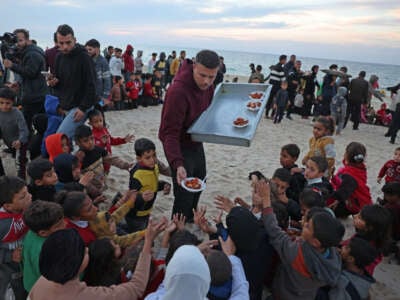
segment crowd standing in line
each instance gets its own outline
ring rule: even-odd
[[[367,184],[366,147],[357,141],[349,143],[343,155],[343,167],[336,170],[334,133],[340,134],[350,116],[354,131],[358,129],[378,85],[376,75],[367,82],[363,70],[356,79],[349,80],[346,67],[331,65],[321,84],[317,81],[319,66],[313,66],[310,72],[303,72],[296,56],[281,55],[277,64],[270,67],[270,74],[265,81],[261,65],[251,64],[250,83],[270,82],[272,89],[265,114],[277,123],[297,112],[304,118],[314,117],[312,136],[309,141],[309,150],[298,167],[300,148],[294,144],[283,145],[279,154],[281,166],[269,178],[260,172],[249,170],[249,188],[253,194],[250,205],[239,197],[232,200],[222,195],[216,196],[214,204],[222,212],[210,222],[206,207],[198,205],[201,193],[191,193],[182,188],[182,182],[189,176],[206,177],[206,160],[202,143],[193,142],[185,131],[211,103],[215,86],[224,80],[226,69],[224,58],[210,50],[201,50],[192,61],[182,49],[178,58],[175,50],[170,55],[153,53],[145,75],[141,51],[134,57],[134,47],[128,44],[125,51],[109,45],[100,55],[100,43],[92,38],[83,46],[77,43],[73,29],[65,24],[59,26],[54,35],[55,46],[43,53],[29,38],[29,32],[21,28],[15,31],[21,55],[15,60],[3,59],[4,68],[15,72],[16,82],[7,82],[0,89],[0,134],[9,151],[16,154],[18,177],[8,176],[0,163],[0,298],[12,291],[16,299],[179,299],[262,299],[265,287],[270,291],[270,299],[367,299],[375,269],[385,254],[394,253],[400,260],[400,250],[396,243],[400,240],[400,148],[395,149],[393,160],[386,162],[377,176],[378,184],[384,179],[383,198],[374,205]],[[113,138],[106,127],[107,110],[131,109],[163,104],[161,122],[158,134],[169,165],[159,161],[154,142],[147,138],[135,139],[134,135]],[[112,166],[128,171],[129,191],[119,193],[111,200],[105,198],[106,178]],[[150,219],[158,191],[169,194],[172,186],[175,200],[170,220],[165,217]],[[387,134],[393,143],[400,125],[399,86],[392,87],[392,122]],[[125,161],[112,154],[112,146],[134,142],[135,162]],[[356,234],[347,240],[343,240],[344,230],[341,220],[352,215]],[[156,236],[162,233],[161,246],[153,253],[152,248]],[[172,177],[172,184],[159,179],[160,174]],[[22,112],[14,106],[18,91]],[[27,165],[26,149],[30,150],[31,160]],[[379,121],[384,122],[386,112],[382,110]],[[107,210],[100,210],[99,204],[106,202]],[[223,210],[228,215],[222,220]]]

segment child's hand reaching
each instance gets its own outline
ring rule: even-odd
[[[236,247],[234,243],[230,237],[229,235],[225,242],[222,238],[223,237],[219,237],[219,241],[222,249],[223,251],[227,256],[234,255],[236,251]]]
[[[17,149],[15,150],[19,150],[21,146],[21,142],[18,140],[14,141],[12,143],[12,148]]]
[[[195,224],[199,226],[200,226],[200,222],[203,217],[205,216],[207,208],[206,206],[200,206],[197,210],[195,209],[191,210],[193,211],[194,218],[193,216],[194,221],[194,225]]]
[[[220,195],[219,195],[215,197],[214,203],[218,209],[221,209],[228,213],[229,213],[231,209],[235,206],[233,202],[228,198]]]
[[[178,230],[183,230],[185,226],[185,223],[186,217],[182,214],[177,213],[173,215],[173,222],[175,223]]]
[[[157,222],[149,219],[149,223],[146,230],[145,237],[145,241],[142,252],[144,252],[148,254],[151,254],[151,250],[154,239],[156,238],[158,234],[162,232],[166,227],[168,223],[168,221],[164,216],[162,219]]]
[[[242,198],[238,197],[237,196],[234,200],[234,203],[239,205],[245,208],[249,209],[250,207],[250,205],[245,202]]]
[[[82,162],[85,156],[85,153],[81,150],[80,150],[76,152],[75,155],[78,159],[81,163]]]
[[[215,223],[218,224],[222,223],[222,220],[223,210],[220,210],[220,211],[217,216],[215,216],[212,218]]]
[[[123,204],[129,201],[133,203],[131,204],[134,204],[136,200],[137,192],[136,190],[129,190],[124,193],[124,194],[118,202],[119,202]]]
[[[171,185],[169,183],[165,183],[164,185],[163,192],[164,195],[169,195],[171,191]]]
[[[377,179],[377,183],[380,184],[381,184],[382,178],[378,177]]]
[[[135,136],[131,134],[129,134],[125,136],[124,139],[126,143],[130,143],[134,141],[135,140]]]
[[[151,201],[154,197],[154,192],[150,191],[152,190],[146,190],[148,191],[144,191],[142,194],[142,197],[145,202],[147,202]]]
[[[270,185],[268,182],[264,181],[261,181],[256,185],[255,190],[255,195],[261,199],[262,199],[263,207],[264,208],[271,207],[270,190]]]

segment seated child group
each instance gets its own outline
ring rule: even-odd
[[[214,204],[220,213],[212,218],[207,213],[207,207],[199,206],[194,212],[194,224],[185,224],[185,215],[177,214],[170,218],[153,216],[152,211],[158,192],[170,194],[171,184],[159,179],[160,174],[171,177],[171,169],[158,159],[155,144],[148,138],[135,139],[132,135],[114,137],[107,131],[104,113],[95,109],[88,114],[88,125],[81,125],[76,129],[73,142],[63,133],[46,134],[38,143],[41,155],[28,163],[17,154],[25,150],[29,133],[18,110],[12,106],[15,95],[7,88],[1,88],[0,102],[9,102],[9,108],[2,108],[2,113],[11,115],[7,132],[1,132],[4,143],[11,149],[16,149],[17,177],[6,175],[2,167],[0,181],[0,299],[11,289],[16,299],[82,299],[321,299],[368,299],[376,267],[387,254],[400,259],[397,242],[400,238],[400,148],[396,148],[393,160],[388,161],[377,176],[378,183],[384,180],[383,197],[374,204],[367,184],[366,149],[362,143],[350,142],[343,154],[343,166],[338,167],[333,137],[336,124],[328,117],[321,117],[315,121],[308,151],[298,167],[300,148],[295,144],[283,145],[279,154],[281,167],[267,175],[255,170],[247,170],[251,202],[238,197],[230,199],[221,195],[215,197]],[[109,200],[105,195],[106,179],[112,166],[128,171],[129,186]],[[135,164],[112,155],[111,147],[134,142]],[[343,219],[353,219],[355,232],[351,237],[344,239],[345,229]]]

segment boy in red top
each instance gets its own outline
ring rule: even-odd
[[[145,81],[143,87],[143,101],[142,105],[145,107],[149,105],[154,105],[152,104],[157,103],[156,96],[154,93],[152,83],[152,74],[149,74],[149,73],[145,75]]]
[[[92,127],[92,131],[95,143],[95,145],[102,148],[106,150],[109,155],[113,154],[112,153],[111,146],[114,146],[129,143],[134,141],[134,137],[131,133],[122,138],[120,137],[112,137],[105,125],[103,114],[99,110],[93,109],[95,110],[90,111],[88,115],[89,123]],[[107,175],[110,169],[110,164],[104,164],[104,169]]]
[[[20,266],[22,255],[22,241],[28,229],[23,221],[22,216],[23,211],[31,204],[31,195],[28,191],[25,183],[22,179],[15,177],[4,176],[0,178],[0,208],[0,299],[6,299],[5,294],[9,283],[13,289],[16,299],[26,299],[26,293],[23,288],[22,277]]]
[[[130,75],[130,79],[126,84],[127,96],[132,102],[133,108],[137,108],[138,106],[138,102],[139,94],[142,88],[141,75],[140,71]]]
[[[391,182],[400,182],[400,147],[399,147],[395,149],[393,159],[386,162],[381,169],[378,176],[377,181],[379,183],[381,183],[383,177],[385,177],[385,181],[386,183]]]

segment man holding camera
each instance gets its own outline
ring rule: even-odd
[[[38,47],[30,42],[29,37],[29,32],[24,29],[16,29],[14,32],[17,38],[18,56],[17,54],[18,59],[4,59],[4,66],[19,75],[21,79],[20,85],[22,92],[21,96],[23,112],[29,131],[32,132],[32,120],[34,115],[44,112],[44,101],[47,90],[45,78],[41,72],[45,70],[45,59],[43,51]]]

